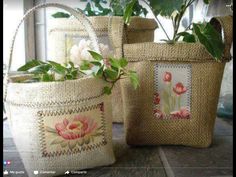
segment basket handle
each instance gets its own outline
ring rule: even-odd
[[[229,15],[227,16],[223,16],[215,17],[211,18],[210,22],[219,33],[222,34],[223,41],[225,45],[224,53],[223,56],[224,56],[223,58],[228,61],[232,59],[231,56],[230,51],[232,43],[233,37],[233,17]]]
[[[5,88],[4,95],[4,101],[6,100],[7,92],[7,87],[9,80],[9,73],[11,66],[12,62],[13,50],[17,33],[18,33],[20,26],[26,18],[28,18],[31,13],[38,9],[48,7],[55,7],[63,9],[71,13],[76,19],[80,21],[80,22],[84,27],[87,31],[92,42],[93,47],[96,52],[101,53],[100,50],[96,34],[94,29],[91,23],[81,10],[77,10],[65,5],[57,3],[42,3],[44,4],[40,4],[27,11],[21,20],[16,29],[11,43],[10,52],[8,63],[6,70],[6,73],[4,79],[4,84]]]
[[[115,57],[119,58],[123,56],[123,51],[124,33],[124,21],[122,17],[118,17],[110,16],[109,18],[108,27],[108,31],[109,39],[113,48],[114,52],[114,57]]]

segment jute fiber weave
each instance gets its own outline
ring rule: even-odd
[[[129,68],[137,71],[140,81],[140,87],[134,91],[128,80],[122,80],[121,84],[124,113],[124,120],[126,140],[129,145],[158,145],[163,144],[184,145],[196,147],[206,147],[210,146],[212,142],[214,126],[216,115],[217,106],[225,62],[230,60],[230,46],[232,42],[232,17],[218,17],[213,19],[220,22],[225,37],[224,41],[226,46],[224,55],[220,63],[215,61],[201,44],[197,43],[177,43],[173,45],[162,43],[150,43],[128,44],[124,44],[124,56],[128,58],[129,62]],[[191,72],[187,74],[190,79],[190,101],[188,106],[190,107],[190,115],[186,118],[165,118],[159,119],[154,117],[153,108],[153,95],[155,92],[156,75],[154,69],[155,65],[162,66],[167,65],[173,67],[181,67],[186,65],[187,64]]]
[[[103,88],[108,84],[105,81],[91,77],[80,78],[76,80],[72,80],[52,82],[22,83],[17,82],[21,80],[32,76],[21,74],[9,77],[9,73],[12,61],[12,54],[16,35],[20,26],[27,17],[34,11],[40,8],[49,7],[54,7],[61,8],[68,11],[78,19],[81,23],[87,29],[95,51],[99,52],[97,37],[91,24],[81,11],[77,11],[67,6],[56,3],[47,3],[35,6],[26,13],[19,24],[13,38],[8,67],[4,82],[5,86],[4,98],[7,118],[9,119],[10,127],[13,137],[15,143],[29,177],[35,177],[34,170],[39,170],[38,176],[48,177],[62,175],[68,170],[78,170],[109,165],[115,162],[115,158],[112,143],[112,112],[111,97],[103,94]],[[52,174],[41,174],[41,171],[52,171]]]
[[[132,17],[130,24],[127,28],[124,28],[124,22],[122,17],[115,17],[98,16],[94,17],[87,17],[93,26],[100,42],[108,44],[113,51],[113,56],[119,58],[123,57],[122,46],[125,43],[148,42],[152,42],[154,39],[154,32],[157,27],[157,23],[153,19],[149,19],[138,17]],[[68,51],[68,47],[66,43],[66,36],[78,37],[82,39],[83,38],[87,38],[88,34],[78,20],[74,19],[54,19],[50,26],[48,51],[48,55],[50,59],[62,63],[69,59],[67,55]],[[121,96],[120,83],[118,82],[113,90],[112,96],[113,118],[113,122],[123,122],[122,98]],[[110,37],[113,36],[113,38]]]

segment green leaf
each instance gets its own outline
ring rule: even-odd
[[[103,59],[102,55],[98,54],[99,53],[89,50],[88,51],[95,60],[101,61]]]
[[[139,4],[139,1],[135,1],[137,2],[135,3],[133,9],[132,16],[142,16],[146,17],[147,13],[148,13],[147,9],[143,7],[143,6]]]
[[[122,57],[119,61],[119,63],[122,68],[127,66],[128,64],[128,63],[127,59],[123,58]]]
[[[168,90],[167,92],[164,88],[162,95],[163,100],[166,105],[169,106],[169,95]]]
[[[118,75],[118,72],[112,69],[105,69],[105,71],[104,72],[107,77],[108,78],[112,80],[113,80],[117,79]]]
[[[47,74],[47,72],[53,67],[51,65],[47,64],[42,64],[37,66],[36,66],[30,69],[29,70],[30,73],[37,74]]]
[[[90,142],[90,138],[89,137],[85,137],[84,140],[85,144],[89,144]]]
[[[61,137],[57,137],[50,143],[51,145],[58,144],[59,144],[63,142],[65,140]]]
[[[110,7],[112,8],[112,12],[113,16],[123,16],[124,13],[123,8],[124,8],[121,3],[120,0],[112,0],[110,3]]]
[[[81,147],[84,143],[84,139],[82,138],[80,139],[78,139],[77,142]]]
[[[103,73],[103,69],[105,68],[101,67],[97,72],[96,75],[97,77],[101,77]]]
[[[57,63],[53,61],[48,61],[52,66],[53,71],[54,71],[59,74],[63,74],[64,76],[65,72],[66,74],[67,68],[58,63]]]
[[[207,24],[193,24],[193,30],[198,40],[206,49],[212,56],[214,58],[217,60],[221,59],[223,55],[224,48],[224,44],[222,40],[221,36],[214,28],[210,23],[205,23]]]
[[[76,140],[70,140],[68,144],[70,149],[71,150],[76,147],[76,142],[77,144]]]
[[[132,1],[128,3],[125,9],[123,18],[125,23],[125,24],[129,24],[130,22],[131,14],[132,16],[134,6],[137,1],[138,0],[130,0]]]
[[[43,74],[41,79],[43,82],[47,82],[54,81],[54,77],[52,75],[45,73],[47,74]]]
[[[86,8],[82,11],[88,16],[96,16],[96,12],[95,14],[94,10],[92,10],[91,5],[90,3],[87,3]]]
[[[66,77],[66,80],[73,80],[75,78],[70,74],[68,74],[64,77]]]
[[[111,88],[107,86],[103,88],[103,92],[108,95],[112,94],[111,93]]]
[[[85,60],[83,60],[82,64],[80,66],[80,70],[87,70],[91,69],[91,66],[89,61]]]
[[[168,105],[164,104],[163,107],[163,112],[168,115],[169,113],[170,115],[170,110]]]
[[[52,133],[56,133],[57,135],[57,131],[54,129],[50,127],[46,126],[45,125],[45,130],[48,132]]]
[[[36,66],[40,65],[44,62],[42,62],[38,60],[32,60],[28,62],[24,65],[17,69],[17,71],[27,71],[32,68]]]
[[[202,1],[206,4],[209,4],[211,0],[204,0]]]
[[[61,142],[60,144],[63,149],[65,147],[69,144],[66,142]]]
[[[113,58],[109,58],[109,61],[112,67],[113,66],[115,68],[120,68],[121,67],[120,64],[119,60]]]
[[[177,10],[178,11],[180,10],[183,3],[184,3],[183,0],[164,0],[166,1],[162,0],[149,0],[150,4],[151,7],[153,11],[156,16],[160,14],[161,16],[165,16],[169,17],[171,16],[173,12]]]
[[[192,34],[188,34],[190,35],[185,35],[183,39],[184,42],[193,43],[197,42],[196,41],[195,36]]]
[[[78,75],[78,70],[73,70],[69,73],[73,76],[73,79],[76,79]]]
[[[73,68],[75,68],[74,63],[70,61],[67,63]]]
[[[62,12],[59,12],[52,14],[52,17],[57,18],[69,18],[70,16],[70,14]]]
[[[133,71],[129,71],[129,76],[132,86],[133,84],[134,89],[138,89],[137,88],[139,85],[139,81],[137,73]]]
[[[98,13],[99,16],[105,16],[111,13],[112,12],[111,9],[105,8],[104,8],[102,12]]]
[[[102,65],[101,62],[97,61],[91,61],[90,63],[94,64],[92,65],[101,66]]]

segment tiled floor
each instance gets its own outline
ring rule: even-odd
[[[193,148],[181,146],[175,146],[129,147],[125,142],[124,138],[123,125],[121,124],[113,124],[113,133],[114,149],[117,161],[112,166],[87,170],[87,175],[77,175],[80,177],[84,176],[88,177],[232,177],[232,120],[225,121],[222,119],[217,118],[215,129],[215,134],[212,146],[210,148],[202,149]],[[25,170],[14,144],[9,130],[7,121],[4,121],[4,159],[11,160],[12,162],[11,166],[5,169],[18,170]],[[22,177],[26,177],[26,175],[22,175]]]

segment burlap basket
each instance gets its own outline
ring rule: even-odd
[[[122,49],[123,42],[124,43],[149,42],[153,42],[154,38],[154,32],[157,27],[157,23],[153,19],[149,19],[138,17],[132,17],[130,24],[127,28],[124,28],[123,18],[121,17],[95,16],[97,17],[88,17],[94,28],[99,42],[108,45],[114,56],[119,58],[123,56]],[[88,39],[88,34],[81,24],[77,20],[73,19],[61,19],[54,19],[50,25],[49,36],[48,55],[50,60],[54,60],[62,63],[69,60],[70,54],[69,55],[72,45],[76,44],[82,39]],[[121,94],[119,81],[113,90],[112,99],[113,122],[123,122],[123,115]],[[116,36],[111,42],[110,36]]]
[[[5,80],[6,86],[4,98],[5,98],[6,113],[9,120],[10,126],[14,141],[22,159],[29,177],[35,176],[34,170],[40,171],[37,176],[49,176],[62,175],[67,171],[84,169],[107,165],[114,163],[115,159],[112,144],[112,120],[111,97],[103,94],[103,88],[106,83],[102,80],[88,77],[75,80],[71,80],[58,82],[18,83],[16,82],[24,77],[30,77],[30,75],[16,76],[9,77],[9,72],[11,64],[13,48],[16,35],[20,25],[27,16],[37,9],[44,7],[54,7],[61,8],[68,11],[78,19],[87,29],[95,51],[100,52],[94,30],[91,24],[83,14],[82,12],[73,9],[67,6],[55,3],[47,3],[36,6],[27,12],[22,20],[19,24],[13,39],[8,68]]]
[[[222,77],[226,61],[230,60],[230,48],[232,41],[232,16],[221,17],[213,18],[211,22],[219,32],[222,32],[225,45],[225,49],[224,56],[220,63],[213,59],[203,46],[199,43],[179,43],[172,45],[164,43],[150,43],[128,44],[124,44],[124,56],[129,60],[129,68],[137,70],[140,81],[140,86],[135,92],[126,80],[121,81],[122,94],[124,105],[124,120],[126,140],[129,145],[158,145],[163,144],[184,145],[196,147],[208,147],[212,142],[215,119]]]

